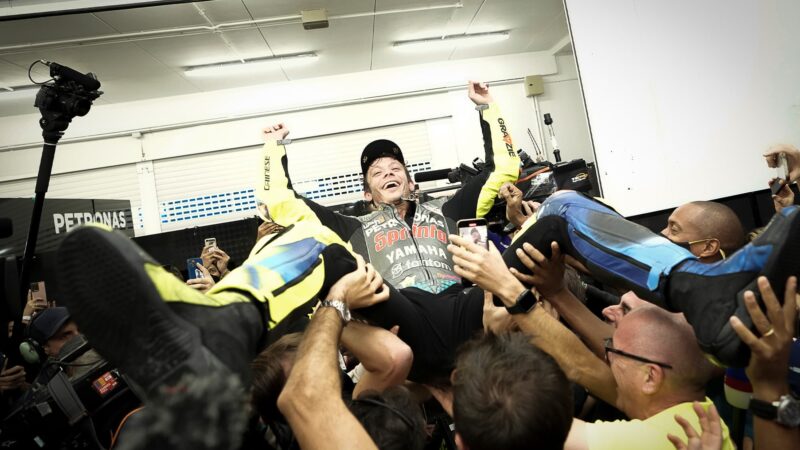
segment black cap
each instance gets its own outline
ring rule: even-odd
[[[70,319],[70,315],[66,307],[52,307],[44,310],[33,318],[28,327],[28,331],[29,337],[41,345],[43,345],[58,332],[59,329]]]
[[[366,173],[370,165],[376,160],[382,157],[391,157],[405,165],[405,163],[403,155],[397,144],[389,140],[383,139],[379,139],[368,144],[364,149],[361,156],[361,162],[362,174],[366,176]]]

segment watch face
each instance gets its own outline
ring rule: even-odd
[[[800,426],[800,400],[790,398],[782,402],[778,409],[778,422],[790,427],[796,427]]]

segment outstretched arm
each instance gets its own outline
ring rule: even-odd
[[[257,200],[266,206],[266,216],[281,225],[286,226],[301,220],[312,220],[320,223],[335,231],[344,242],[349,241],[350,235],[361,225],[356,219],[343,216],[329,210],[325,207],[305,198],[299,197],[293,189],[288,170],[288,160],[283,140],[289,135],[289,130],[283,123],[266,127],[262,130],[265,144],[262,150],[262,162],[258,165],[259,177],[256,192]]]
[[[771,403],[790,393],[787,377],[798,311],[796,300],[797,288],[797,277],[788,277],[785,287],[782,306],[766,277],[759,277],[757,282],[766,313],[760,308],[753,292],[747,291],[744,296],[746,307],[760,338],[751,331],[735,316],[730,317],[731,325],[736,333],[751,350],[751,357],[746,373],[753,387],[753,399]],[[797,449],[800,442],[800,428],[792,428],[754,414],[754,436],[756,448],[781,450]]]
[[[535,287],[556,309],[594,354],[604,359],[604,340],[613,334],[613,328],[598,318],[579,300],[567,288],[564,279],[564,259],[557,244],[554,241],[551,245],[552,256],[549,260],[539,251],[529,243],[524,243],[522,247],[515,251],[522,264],[530,270],[531,275],[525,274],[513,268],[509,270],[521,281],[526,285]]]
[[[347,448],[364,449],[373,449],[377,448],[365,430],[345,405],[341,397],[341,383],[337,355],[339,337],[342,330],[342,320],[335,309],[327,307],[318,309],[306,331],[298,352],[293,369],[285,386],[278,399],[278,407],[288,421],[302,448],[307,449]]]
[[[516,182],[519,174],[520,160],[513,146],[508,125],[490,93],[489,88],[485,83],[470,81],[468,85],[469,97],[478,108],[484,144],[486,165],[482,173],[468,182],[449,200],[443,205],[442,209],[444,214],[454,220],[475,217],[483,217],[493,206],[502,185],[507,182]]]
[[[794,182],[800,180],[800,150],[789,144],[780,144],[771,147],[763,156],[764,156],[769,167],[777,167],[779,161],[778,158],[782,152],[786,158],[787,166],[789,170],[789,182]]]
[[[316,311],[305,333],[296,357],[294,366],[283,390],[278,399],[278,407],[288,421],[302,448],[307,449],[347,448],[362,449],[373,449],[377,448],[365,430],[348,409],[341,397],[341,384],[338,354],[339,341],[345,321],[334,307],[319,306]],[[332,286],[326,299],[343,301],[351,307],[355,308],[371,302],[384,300],[388,293],[376,293],[371,278],[364,269],[363,261],[359,261],[357,269],[343,277]]]
[[[565,373],[569,379],[585,387],[594,395],[611,404],[616,404],[616,383],[609,367],[583,344],[578,337],[540,307],[535,307],[526,313],[512,316],[522,331],[531,336],[533,344],[553,357]],[[499,252],[492,246],[487,250],[458,236],[449,235],[451,243],[447,248],[453,255],[456,273],[471,280],[480,287],[498,296],[506,306],[513,306],[520,294],[527,290],[506,267]]]
[[[352,395],[356,399],[361,392],[372,390],[381,392],[392,386],[402,384],[408,375],[413,361],[413,354],[409,346],[402,341],[392,332],[376,327],[356,322],[351,322],[342,333],[342,345],[353,353],[363,365],[365,372],[358,381]]]

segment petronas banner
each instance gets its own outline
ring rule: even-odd
[[[134,236],[134,228],[130,202],[126,200],[53,199],[45,199],[36,249],[37,253],[54,250],[64,235],[72,229],[85,223],[97,222],[122,231],[132,237]],[[12,219],[13,232],[10,237],[0,239],[0,258],[14,255],[22,256],[30,223],[34,199],[8,198],[0,198],[0,217]]]

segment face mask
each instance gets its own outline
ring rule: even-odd
[[[711,240],[715,240],[713,238],[709,238],[707,239],[703,239],[685,242],[672,242],[675,244],[690,251],[691,253],[691,245],[698,243],[706,242]],[[720,254],[723,260],[727,257],[724,251],[720,248],[719,251]]]

